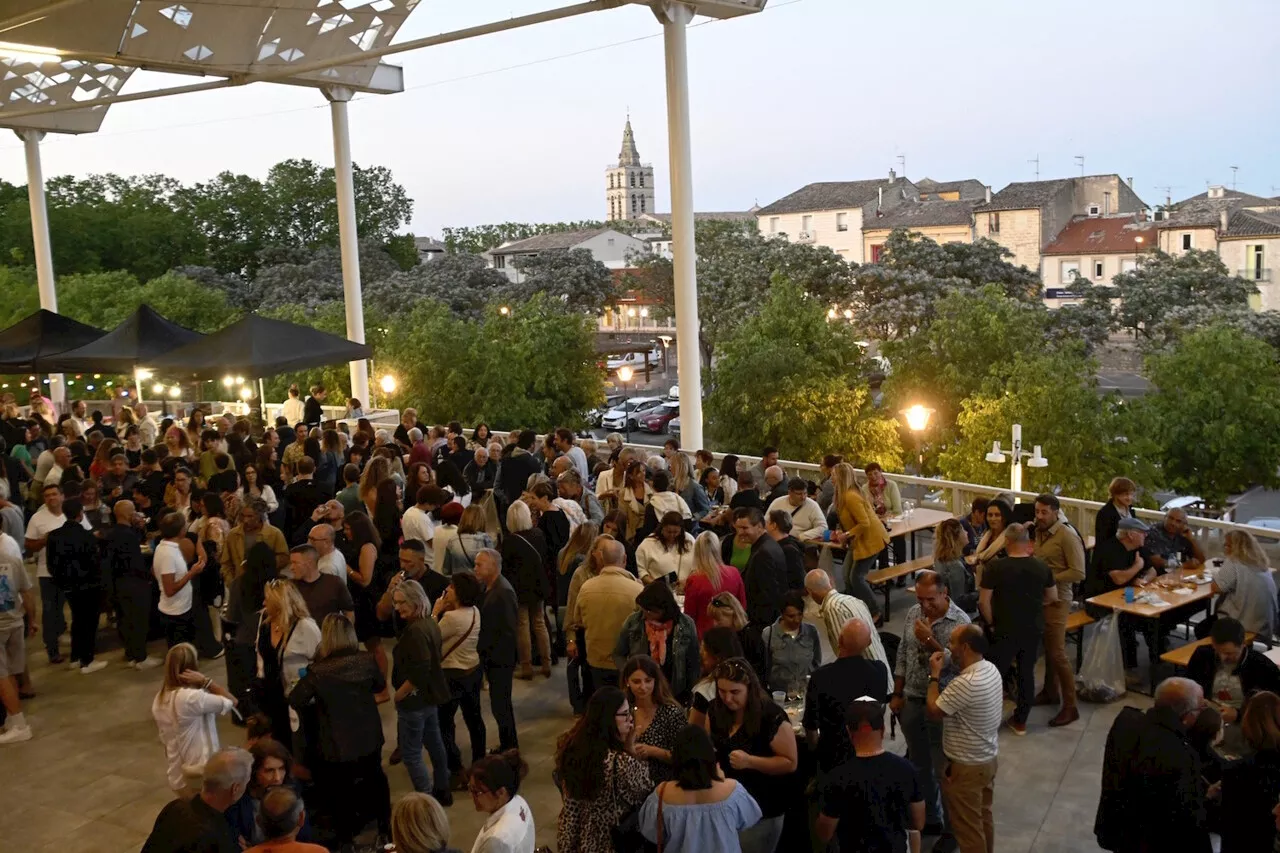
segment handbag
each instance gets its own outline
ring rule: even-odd
[[[639,815],[642,806],[640,802],[620,814],[617,821],[610,829],[611,846],[614,853],[639,853],[650,850],[651,846],[640,830]],[[611,787],[614,800],[618,801],[618,756],[616,752],[613,759]]]

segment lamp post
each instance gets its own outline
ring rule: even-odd
[[[630,412],[627,405],[629,401],[629,396],[627,385],[633,377],[633,370],[629,365],[624,365],[617,370],[617,378],[623,387],[624,395],[623,411],[624,415],[624,420],[625,442],[630,443],[629,429],[630,419]]]
[[[387,407],[387,403],[390,395],[394,393],[397,387],[397,382],[394,376],[390,374],[384,374],[379,381],[379,387],[383,394],[382,402],[384,407]]]
[[[669,348],[673,338],[669,335],[660,335],[658,339],[662,342],[663,348],[663,374],[665,378],[669,373]]]
[[[985,461],[995,464],[1004,464],[1011,461],[1010,482],[1010,489],[1018,501],[1017,493],[1022,490],[1022,457],[1028,457],[1026,464],[1032,468],[1046,468],[1049,462],[1042,454],[1041,446],[1035,445],[1031,454],[1023,450],[1021,423],[1012,426],[1012,443],[1011,460],[1002,450],[999,441],[994,441],[991,452],[986,455]]]
[[[922,434],[927,427],[934,410],[916,403],[900,413],[905,417],[908,427],[915,436],[918,456],[918,473],[923,475],[923,451]]]

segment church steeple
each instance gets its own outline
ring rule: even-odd
[[[618,165],[621,167],[633,166],[633,167],[641,165],[640,157],[635,143],[634,136],[630,121],[628,115],[625,126]]]
[[[630,120],[628,115],[624,130],[622,145],[617,166],[606,167],[606,187],[607,221],[633,220],[654,213],[655,192],[653,167],[641,162]]]

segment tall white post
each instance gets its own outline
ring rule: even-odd
[[[692,176],[687,44],[687,27],[694,15],[694,9],[685,3],[667,2],[657,12],[664,29],[672,215],[671,219],[675,309],[677,334],[678,380],[680,388],[681,442],[685,448],[703,448],[703,429],[699,327],[696,272],[696,256]]]
[[[32,130],[14,130],[25,146],[29,201],[40,303],[42,308],[57,313],[57,300],[40,147],[40,142],[44,136],[43,132]],[[65,389],[62,374],[49,375],[49,397],[58,407],[65,403]]]
[[[1015,502],[1020,501],[1018,494],[1022,489],[1022,428],[1020,424],[1014,424],[1012,428],[1012,442],[1013,440],[1011,475],[1011,489],[1014,494]]]
[[[330,102],[334,141],[335,163],[340,244],[343,272],[346,325],[348,339],[360,343],[365,341],[353,172],[347,104],[354,92],[344,87],[327,87],[323,92]],[[367,360],[350,362],[351,395],[367,405],[369,400],[369,385]]]

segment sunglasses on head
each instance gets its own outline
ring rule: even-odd
[[[712,599],[711,604],[714,607],[721,609],[732,609],[732,605],[727,598],[716,597]]]
[[[749,665],[735,660],[730,660],[718,664],[714,672],[714,679],[725,679],[740,683],[748,683],[750,676],[754,674]]]

